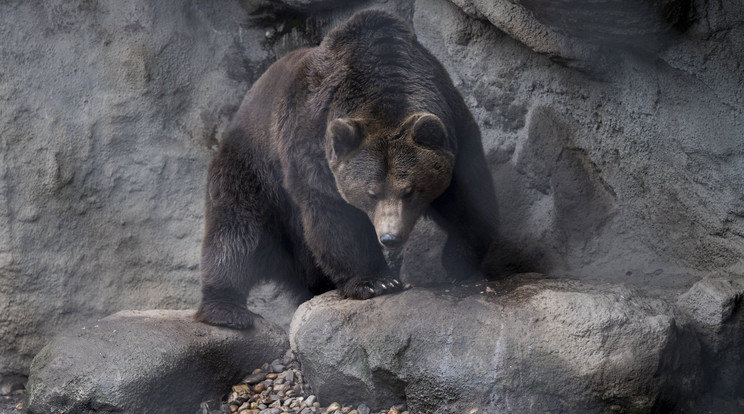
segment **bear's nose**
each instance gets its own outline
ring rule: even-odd
[[[380,236],[380,241],[384,246],[389,247],[394,247],[398,246],[401,242],[401,239],[398,235],[390,233],[385,233]]]

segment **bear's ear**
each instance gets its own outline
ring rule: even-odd
[[[349,118],[338,118],[330,122],[327,127],[326,134],[326,150],[329,161],[336,162],[346,155],[358,148],[362,141],[361,131],[357,122]]]
[[[416,143],[425,147],[435,150],[448,150],[450,147],[447,136],[446,128],[440,118],[430,113],[422,113],[411,116],[411,136]]]

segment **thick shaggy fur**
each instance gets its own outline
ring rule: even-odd
[[[477,272],[496,236],[495,199],[477,125],[442,65],[419,44],[408,24],[396,17],[376,10],[359,13],[328,34],[319,47],[294,51],[272,65],[249,91],[225,135],[209,170],[202,255],[202,301],[196,319],[208,323],[242,329],[250,327],[255,316],[245,308],[246,297],[253,283],[266,279],[279,280],[313,295],[337,287],[345,297],[362,299],[400,289],[400,282],[384,259],[382,243],[400,246],[421,214],[430,215],[448,234],[443,259],[446,270],[456,277]]]

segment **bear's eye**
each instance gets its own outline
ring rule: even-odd
[[[379,199],[379,195],[371,191],[368,191],[367,194],[370,199],[376,201]]]
[[[405,190],[404,190],[401,196],[402,199],[406,200],[411,198],[413,194],[413,189],[409,188]]]

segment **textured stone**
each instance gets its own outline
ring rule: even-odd
[[[450,0],[471,16],[487,21],[538,53],[545,54],[553,60],[574,66],[596,65],[598,59],[607,58],[607,53],[617,53],[618,50],[649,53],[658,52],[676,34],[675,27],[687,27],[692,17],[690,2],[683,0],[517,0]]]
[[[284,354],[288,344],[284,330],[267,321],[260,322],[252,333],[208,326],[193,321],[193,311],[123,311],[106,318],[67,330],[52,340],[34,359],[28,384],[26,406],[29,413],[72,412],[115,412],[130,413],[161,412],[194,412],[201,401],[218,398],[247,371],[265,361]]]

